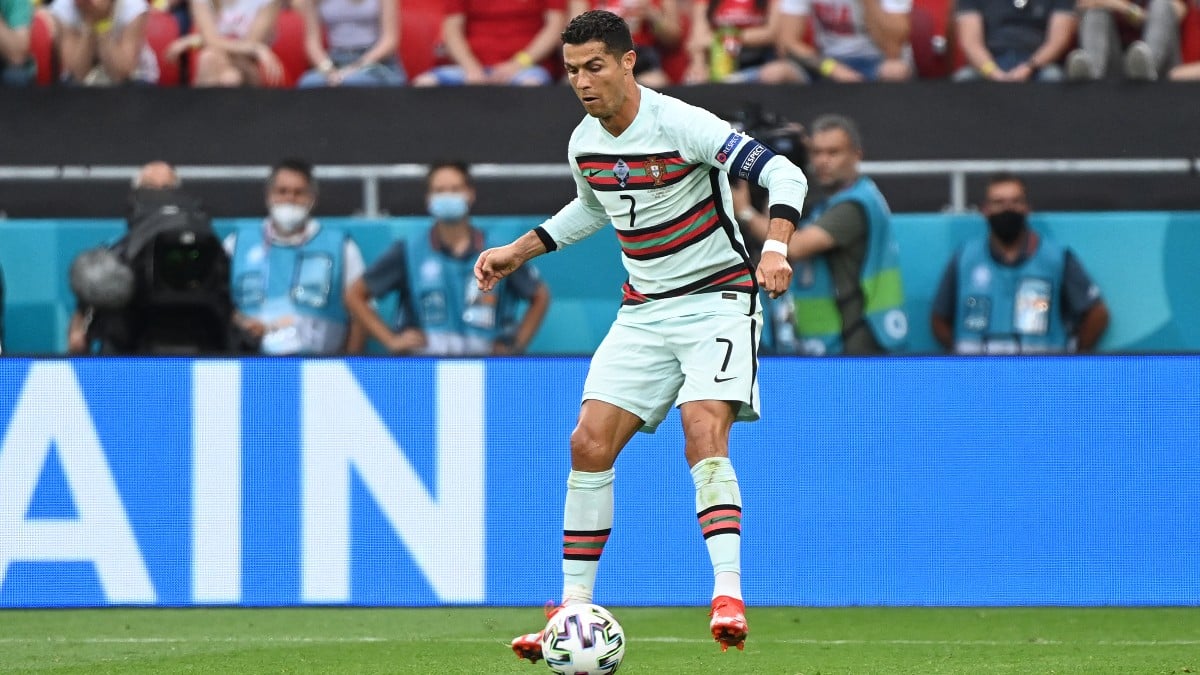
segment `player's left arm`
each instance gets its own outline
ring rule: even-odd
[[[777,297],[787,289],[791,279],[791,267],[787,259],[788,243],[796,228],[808,187],[807,180],[802,170],[758,140],[732,129],[729,124],[704,109],[688,107],[686,123],[677,126],[680,130],[680,146],[690,159],[702,161],[744,180],[757,182],[769,192],[769,219],[761,257],[756,274],[758,281],[771,297]]]

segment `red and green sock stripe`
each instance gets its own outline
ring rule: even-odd
[[[721,504],[708,507],[698,513],[698,519],[703,537],[707,539],[717,535],[726,534],[741,535],[741,507],[733,504]]]

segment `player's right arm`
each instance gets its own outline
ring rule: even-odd
[[[475,266],[475,274],[479,289],[486,292],[492,290],[496,283],[529,260],[544,253],[554,251],[583,239],[601,229],[609,220],[607,213],[575,163],[575,135],[573,135],[568,150],[570,167],[577,186],[577,197],[542,224],[506,246],[486,250],[482,252]]]

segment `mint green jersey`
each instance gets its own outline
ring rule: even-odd
[[[618,136],[612,136],[595,117],[585,117],[572,134],[568,148],[570,167],[577,186],[577,198],[540,227],[554,248],[570,245],[611,222],[617,233],[628,278],[621,291],[624,308],[643,307],[644,316],[687,313],[715,298],[743,300],[746,312],[756,312],[757,285],[744,241],[733,218],[728,173],[766,186],[773,203],[789,204],[799,211],[808,187],[802,171],[766,146],[736,130],[712,113],[649,89],[641,88],[640,107],[632,124]]]

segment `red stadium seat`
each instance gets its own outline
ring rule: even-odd
[[[301,14],[293,9],[285,9],[280,12],[276,27],[276,38],[272,45],[272,49],[282,63],[285,73],[285,80],[282,87],[294,87],[299,78],[309,69],[309,60],[304,46],[305,32],[304,20]]]
[[[444,14],[441,0],[397,0],[398,4],[400,29],[399,34],[398,57],[404,67],[410,81],[418,75],[432,68],[437,62],[437,53],[441,40],[441,26]]]
[[[948,77],[955,65],[955,47],[953,37],[953,0],[915,0],[910,15],[910,42],[912,49],[916,73],[919,78],[934,79]]]
[[[179,86],[181,81],[180,65],[179,61],[172,61],[164,58],[164,52],[173,41],[180,37],[180,32],[178,22],[172,14],[158,9],[152,9],[148,11],[146,26],[146,38],[147,42],[154,52],[157,59],[159,70],[159,78],[158,85],[163,86]]]
[[[1188,11],[1183,20],[1181,27],[1181,39],[1182,61],[1188,63],[1200,61],[1200,7],[1189,3]]]
[[[53,18],[46,9],[36,9],[30,28],[30,51],[36,65],[36,83],[43,86],[51,85],[56,81],[58,76],[54,42],[55,26]]]

